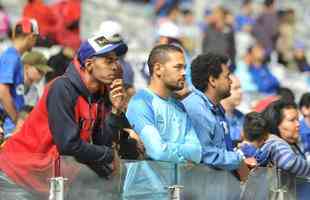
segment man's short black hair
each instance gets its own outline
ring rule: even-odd
[[[261,113],[256,112],[252,112],[245,115],[243,129],[245,139],[251,142],[263,139],[267,136],[268,133],[267,128],[267,123],[265,119],[263,117]]]
[[[227,56],[219,54],[208,52],[210,53],[202,54],[200,55],[193,60],[191,64],[191,72],[192,82],[196,89],[200,90],[201,92],[205,92],[205,91],[208,87],[208,82],[210,77],[218,78],[222,72],[222,64],[228,64],[229,60]]]
[[[310,93],[308,92],[306,93],[304,93],[301,98],[299,104],[299,108],[306,107],[310,107]]]
[[[148,60],[148,64],[150,76],[154,75],[153,74],[154,65],[157,63],[165,64],[169,59],[169,53],[174,52],[178,52],[183,54],[183,50],[179,47],[175,45],[167,44],[162,44],[164,45],[159,45],[154,47],[150,53]]]

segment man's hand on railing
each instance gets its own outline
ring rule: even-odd
[[[245,158],[244,161],[245,164],[251,169],[257,166],[258,164],[255,158],[253,157],[248,157],[250,158]]]

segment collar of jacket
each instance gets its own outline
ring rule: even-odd
[[[84,73],[81,69],[80,63],[79,62],[76,57],[75,57],[71,63],[69,65],[64,75],[64,76],[68,77],[68,78],[74,86],[86,100],[90,103],[102,101],[106,101],[107,99],[108,98],[104,97],[106,95],[100,95],[99,93],[95,94],[90,93],[90,92],[87,88],[83,80]]]

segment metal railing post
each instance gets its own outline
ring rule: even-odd
[[[55,177],[50,179],[50,187],[49,196],[49,200],[64,200],[64,191],[65,181],[67,181],[67,178],[61,177]]]
[[[181,196],[182,190],[185,188],[181,185],[171,185],[173,186],[168,186],[168,188],[170,192],[170,200],[181,200]]]

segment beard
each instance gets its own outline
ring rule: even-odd
[[[184,84],[182,84],[178,83],[180,84],[176,83],[177,84],[166,83],[165,85],[167,89],[169,89],[171,91],[178,91],[183,89],[184,88]]]
[[[231,96],[231,94],[230,90],[226,91],[221,92],[219,96],[221,100],[227,98]]]

